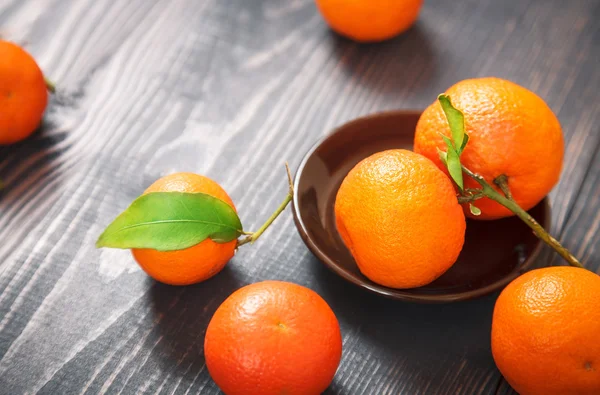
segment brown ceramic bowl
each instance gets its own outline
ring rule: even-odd
[[[388,297],[408,301],[437,303],[471,299],[499,290],[520,274],[531,268],[541,248],[541,243],[524,223],[515,217],[492,221],[468,220],[465,244],[457,261],[448,272],[429,285],[411,289],[393,289],[376,284],[361,274],[353,258],[339,236],[335,223],[334,204],[337,191],[347,173],[361,160],[372,154],[386,149],[399,148],[412,149],[415,126],[420,115],[419,111],[394,111],[364,117],[345,124],[311,148],[302,161],[296,174],[293,210],[296,226],[306,245],[323,263],[343,278],[359,286]],[[529,212],[546,228],[550,222],[550,209],[546,198]]]

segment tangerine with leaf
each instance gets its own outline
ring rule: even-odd
[[[105,229],[96,243],[97,247],[131,249],[135,259],[145,272],[157,281],[172,285],[188,285],[204,281],[221,271],[232,257],[239,246],[256,241],[292,200],[292,180],[288,169],[289,193],[276,211],[257,232],[245,232],[233,202],[224,189],[216,182],[204,176],[192,173],[177,173],[160,178],[153,184]]]
[[[468,143],[460,155],[462,164],[485,179],[496,191],[501,191],[501,186],[495,184],[502,182],[509,189],[515,202],[524,209],[529,210],[542,200],[558,182],[563,162],[564,143],[561,126],[556,116],[544,101],[530,90],[504,79],[490,77],[464,80],[450,87],[445,93],[465,116],[465,131],[469,138]],[[447,143],[443,140],[452,138],[452,134],[440,102],[435,101],[421,115],[415,131],[414,150],[428,157],[446,172],[448,168],[439,157],[438,150],[446,150]],[[465,211],[470,217],[480,219],[495,219],[513,215],[514,213],[491,199],[484,197],[476,203],[481,213],[474,216],[469,210]],[[478,182],[469,178],[464,181],[466,189],[479,188]]]
[[[509,182],[509,176],[503,173],[495,175],[491,183],[486,177],[472,170],[469,166],[478,166],[473,164],[467,165],[463,163],[463,157],[472,142],[470,135],[466,133],[467,123],[462,111],[454,107],[449,96],[441,93],[438,98],[438,102],[450,131],[448,136],[442,134],[440,137],[444,145],[443,149],[436,146],[438,161],[454,182],[459,192],[459,202],[464,203],[469,209],[470,215],[475,216],[483,215],[480,206],[491,207],[490,202],[496,204],[504,210],[519,217],[523,222],[533,230],[534,234],[551,247],[572,266],[579,267],[584,267],[573,254],[564,247],[541,226],[526,210],[517,199]],[[523,149],[517,146],[515,152]],[[478,187],[469,188],[468,184]],[[560,144],[562,148],[562,137],[560,137]],[[466,181],[462,175],[467,174]],[[485,161],[484,156],[480,159]],[[494,172],[489,174],[498,174]]]
[[[194,246],[180,250],[172,251],[158,251],[154,249],[132,249],[132,253],[135,259],[145,272],[158,281],[173,285],[185,285],[192,284],[206,280],[221,271],[229,260],[233,257],[237,246],[237,240],[220,243],[215,241],[209,237]],[[203,193],[220,200],[231,207],[235,211],[234,203],[222,187],[212,180],[204,176],[192,173],[176,173],[159,179],[143,193],[162,192]],[[238,229],[242,229],[240,224]]]

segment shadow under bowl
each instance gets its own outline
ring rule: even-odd
[[[443,275],[431,284],[422,287],[409,289],[393,289],[374,283],[361,273],[354,259],[344,244],[335,226],[334,204],[337,191],[348,172],[361,160],[377,152],[397,148],[412,149],[415,129],[421,111],[393,111],[363,117],[345,124],[317,143],[307,152],[296,173],[293,212],[296,226],[305,244],[326,266],[345,279],[372,292],[395,299],[417,302],[439,303],[472,299],[500,290],[515,278],[532,267],[543,244],[519,218],[513,217],[492,221],[468,220],[464,247],[456,263]],[[551,217],[548,199],[544,199],[528,212],[546,229],[550,223]]]

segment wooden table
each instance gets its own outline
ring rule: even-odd
[[[600,49],[598,40],[600,9],[598,0],[458,0],[426,0],[418,23],[403,36],[379,45],[359,45],[331,34],[320,18],[312,0],[112,0],[0,0],[1,35],[25,45],[58,87],[40,132],[21,144],[0,148],[0,176],[7,186],[0,196],[0,394],[87,394],[106,393],[214,394],[219,392],[206,371],[203,354],[204,331],[213,312],[231,292],[243,285],[266,279],[290,280],[314,289],[328,301],[340,320],[344,342],[343,360],[328,394],[504,394],[512,392],[494,365],[489,344],[491,316],[496,294],[469,302],[444,305],[418,305],[390,301],[363,291],[332,274],[303,246],[288,210],[253,248],[242,248],[222,273],[207,282],[190,287],[171,287],[149,280],[125,250],[96,250],[93,243],[103,228],[156,178],[175,171],[194,171],[217,179],[231,194],[247,228],[256,228],[277,205],[286,192],[284,160],[295,167],[314,141],[342,123],[359,116],[386,109],[423,108],[457,80],[492,75],[510,79],[537,92],[559,116],[566,138],[566,160],[561,182],[552,193],[553,233],[592,269],[600,273]],[[539,264],[557,264],[561,260],[546,249]]]

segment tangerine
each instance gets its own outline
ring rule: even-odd
[[[172,285],[188,285],[203,281],[213,276],[222,270],[226,264],[234,255],[237,245],[237,240],[224,243],[217,243],[208,238],[198,244],[183,250],[163,252],[151,249],[132,249],[132,253],[135,259],[145,272],[157,281]],[[144,193],[159,192],[175,192],[204,193],[220,199],[225,202],[235,210],[234,204],[226,192],[214,181],[204,176],[192,173],[183,172],[169,175],[161,178],[151,185]]]
[[[356,41],[363,42],[376,42],[386,40],[404,32],[413,25],[418,16],[423,0],[316,0],[317,7],[325,20],[333,30]]]
[[[355,166],[346,177],[338,191],[335,203],[335,212],[337,228],[345,244],[352,253],[361,272],[374,282],[391,288],[411,288],[426,285],[438,278],[455,263],[464,243],[465,229],[465,218],[450,179],[426,157],[407,150],[388,150],[368,157]]]
[[[587,394],[600,394],[600,276],[587,270],[573,267],[548,267],[531,271],[517,278],[504,289],[497,300],[493,315],[491,339],[492,353],[499,370],[516,391],[523,395],[536,394],[552,395]]]
[[[564,146],[562,130],[557,117],[541,98],[525,88],[506,80],[491,77],[465,80],[450,87],[446,92],[455,107],[463,112],[469,141],[461,157],[462,164],[472,171],[484,177],[489,184],[495,187],[494,180],[501,175],[507,176],[509,189],[517,203],[525,210],[529,210],[541,201],[558,182],[562,167]],[[446,168],[439,158],[438,149],[447,150],[440,133],[450,136],[450,129],[440,104],[437,100],[423,112],[417,124],[413,150],[428,157],[447,173]],[[479,219],[494,219],[514,215],[510,210],[487,198],[482,198],[474,204],[483,212],[478,216],[472,216],[467,206],[464,210],[468,216]],[[465,176],[465,188],[479,188],[479,183]]]
[[[7,41],[0,40],[0,145],[11,144],[23,140],[32,134],[40,124],[48,101],[47,88],[43,74],[33,57],[17,45]]]
[[[204,349],[207,368],[214,381],[227,395],[259,394],[264,395],[294,394],[309,395],[322,393],[331,383],[340,361],[342,348],[342,340],[338,321],[328,304],[314,291],[293,283],[277,281],[265,281],[243,287],[228,297],[216,311],[207,328]]]

